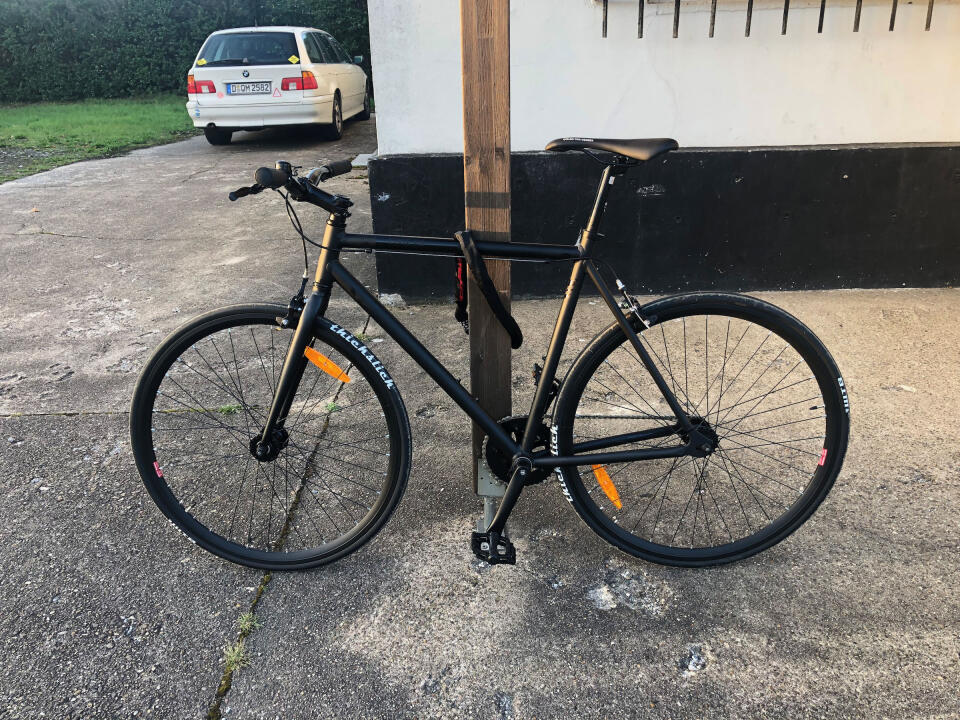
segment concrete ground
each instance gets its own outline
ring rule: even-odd
[[[580,522],[551,480],[525,493],[511,523],[519,557],[516,567],[485,567],[474,560],[467,545],[480,505],[469,489],[468,425],[460,411],[387,340],[377,348],[403,392],[415,439],[411,481],[398,512],[377,538],[359,552],[317,572],[270,576],[223,562],[185,541],[152,505],[133,466],[127,438],[127,407],[137,373],[163,335],[198,312],[230,302],[288,299],[303,267],[280,202],[268,194],[230,204],[225,193],[251,181],[254,168],[280,158],[308,166],[374,149],[374,123],[350,123],[340,144],[323,143],[309,135],[240,135],[230,148],[210,148],[202,138],[63,168],[0,186],[0,247],[5,281],[0,299],[0,513],[0,561],[6,570],[0,589],[0,718],[200,718],[218,703],[222,716],[245,718],[402,718],[703,717],[960,718],[960,539],[960,430],[954,420],[960,400],[960,290],[763,293],[808,323],[831,348],[847,380],[853,405],[851,444],[843,474],[818,514],[788,540],[753,559],[713,570],[679,570],[647,564],[608,547]],[[466,342],[449,306],[412,306],[396,311],[442,361],[466,377]],[[514,308],[527,339],[514,361],[514,397],[518,412],[530,398],[529,370],[544,350],[557,302],[524,301]],[[256,627],[246,640],[251,660],[218,695],[224,652],[262,585]],[[352,228],[369,229],[369,202],[363,170],[329,183],[358,202]],[[583,303],[571,335],[570,356],[608,320],[599,304]],[[363,316],[338,295],[328,313],[348,327],[361,325]],[[350,260],[364,282],[375,282],[369,257]],[[321,218],[305,209],[308,231],[319,231]]]

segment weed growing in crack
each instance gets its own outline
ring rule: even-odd
[[[236,642],[226,647],[224,651],[224,656],[225,672],[231,673],[238,669],[249,665],[250,659],[246,647],[244,638],[239,638]]]
[[[262,626],[257,619],[253,612],[247,612],[242,614],[238,620],[238,625],[241,635],[244,637],[254,630]]]

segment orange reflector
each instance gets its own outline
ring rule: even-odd
[[[598,483],[601,488],[610,500],[618,510],[622,508],[622,504],[617,490],[611,478],[603,465],[592,465],[592,469]]]
[[[304,350],[304,354],[308,359],[311,362],[323,371],[336,379],[346,383],[350,382],[350,378],[333,362],[313,348],[308,346]]]

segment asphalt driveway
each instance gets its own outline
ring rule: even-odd
[[[473,560],[468,542],[480,505],[469,489],[469,427],[456,407],[387,341],[378,348],[406,400],[415,439],[413,472],[403,504],[383,532],[360,552],[316,572],[268,576],[221,562],[184,540],[151,504],[133,467],[127,436],[127,408],[136,374],[164,335],[196,313],[235,301],[286,300],[297,288],[303,261],[281,205],[270,193],[230,204],[227,191],[251,182],[255,168],[282,159],[307,167],[375,149],[375,123],[349,123],[340,143],[324,143],[309,135],[239,134],[233,146],[213,148],[200,138],[111,159],[73,165],[0,186],[0,255],[5,269],[0,297],[0,559],[6,572],[0,588],[0,717],[201,718],[213,707],[226,718],[844,717],[960,718],[960,525],[960,431],[953,419],[960,401],[960,290],[931,290],[764,293],[808,323],[833,351],[849,385],[853,406],[851,446],[841,479],[819,512],[789,540],[749,561],[710,570],[678,570],[647,564],[610,549],[585,528],[550,481],[529,491],[511,522],[519,558],[517,566],[489,568]],[[447,305],[399,307],[396,311],[442,361],[467,376],[467,344]],[[545,348],[556,301],[525,301],[514,306],[527,340],[514,359],[514,406],[522,408],[530,396],[529,369]],[[236,639],[238,618],[253,607],[259,624],[246,639],[251,661],[223,687],[223,648]],[[363,169],[328,183],[357,202],[351,228],[369,230],[369,197]],[[571,353],[608,322],[600,305],[584,303],[572,329]],[[337,295],[329,313],[347,327],[360,327],[365,318]],[[369,256],[350,259],[354,271],[371,286],[376,281]],[[305,211],[307,232],[320,232],[322,218]]]

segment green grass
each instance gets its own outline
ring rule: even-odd
[[[113,156],[132,149],[171,142],[197,133],[184,107],[186,98],[178,95],[167,95],[150,98],[111,100],[91,100],[69,103],[42,103],[22,105],[0,105],[0,182],[81,160]]]

